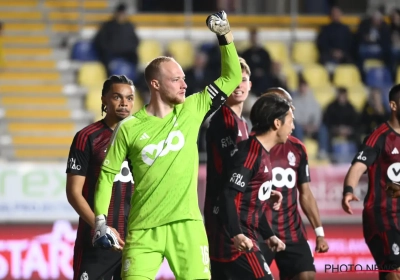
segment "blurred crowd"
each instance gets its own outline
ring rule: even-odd
[[[269,52],[259,41],[257,29],[249,29],[249,47],[240,52],[240,56],[244,58],[250,67],[252,86],[251,93],[244,109],[244,117],[248,116],[253,100],[271,87],[281,87],[292,93],[296,119],[294,135],[301,140],[312,139],[318,143],[317,158],[334,162],[347,162],[352,159],[348,157],[356,151],[363,137],[372,131],[375,126],[386,120],[389,111],[387,99],[387,89],[395,82],[400,59],[400,9],[395,9],[387,16],[380,9],[361,20],[356,30],[352,31],[346,24],[342,23],[342,12],[339,7],[333,6],[330,13],[330,22],[319,30],[315,42],[319,56],[318,62],[327,69],[332,80],[335,67],[341,64],[351,64],[357,67],[364,85],[368,86],[369,96],[361,111],[356,109],[349,99],[349,93],[347,87],[336,87],[336,97],[326,106],[322,107],[315,97],[315,94],[300,70],[298,74],[298,89],[288,88],[288,81],[280,63],[273,60]],[[103,64],[109,75],[119,71],[112,62],[117,58],[123,60],[132,66],[135,84],[145,104],[149,98],[145,82],[138,66],[138,47],[140,43],[135,27],[128,19],[127,8],[123,3],[116,7],[114,15],[110,20],[102,24],[92,42],[99,59]],[[200,91],[220,75],[220,55],[217,42],[214,44],[204,44],[197,48],[193,65],[185,71],[189,94]],[[367,59],[376,59],[381,61],[388,82],[384,84],[374,84],[374,78],[369,77],[364,66]],[[204,134],[201,130],[199,142],[199,151],[205,151]],[[0,66],[3,61],[1,47],[1,34],[2,26],[0,22]],[[208,125],[206,120],[203,129]]]

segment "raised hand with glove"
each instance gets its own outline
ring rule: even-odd
[[[206,22],[207,25],[210,30],[216,34],[217,34],[218,40],[220,45],[227,45],[233,41],[233,35],[230,29],[230,26],[227,18],[227,14],[223,11],[220,11],[220,12],[212,14],[211,15],[207,17]]]

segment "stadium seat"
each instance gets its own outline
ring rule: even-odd
[[[92,113],[94,117],[94,122],[103,118],[101,115],[101,107],[102,103],[101,98],[102,87],[100,86],[101,84],[96,86],[90,87],[86,96],[85,105],[86,109],[91,113]]]
[[[79,41],[75,43],[72,49],[71,59],[74,60],[85,62],[92,61],[96,61],[99,59],[95,49],[94,48],[92,41],[88,41],[87,40],[83,41]]]
[[[377,87],[381,88],[382,87],[386,87],[392,85],[393,81],[389,70],[385,67],[375,67],[367,70],[366,77],[366,85],[370,87]]]
[[[282,70],[287,79],[287,84],[290,90],[294,91],[298,89],[299,80],[298,75],[296,71],[291,64],[287,63],[282,65]]]
[[[313,159],[317,157],[318,153],[318,145],[317,141],[311,138],[305,137],[307,138],[304,138],[303,142],[307,151],[308,157],[311,159]]]
[[[400,84],[400,65],[397,69],[396,74],[396,84]]]
[[[361,112],[366,101],[368,97],[368,94],[365,87],[362,85],[358,86],[355,86],[347,87],[348,93],[348,98],[358,112]]]
[[[345,64],[341,65],[338,65],[335,70],[333,77],[333,81],[334,85],[339,86],[345,87],[354,86],[361,86],[362,84],[361,77],[357,67],[351,64]]]
[[[368,69],[367,70],[371,68],[380,67],[384,66],[384,64],[381,60],[377,59],[366,59],[364,62],[364,69]]]
[[[336,96],[335,89],[333,86],[327,85],[328,86],[312,87],[311,88],[312,90],[315,98],[323,110],[327,107],[326,106],[334,100]]]
[[[155,40],[142,40],[139,45],[138,47],[139,67],[143,68],[153,59],[158,56],[162,56],[163,52],[162,46],[159,41]]]
[[[103,84],[107,77],[106,71],[104,67],[101,63],[95,62],[88,62],[83,64],[79,70],[78,75],[78,81],[79,85],[87,87],[97,86]]]
[[[110,72],[110,74],[120,75],[124,75],[131,79],[131,80],[135,81],[136,75],[136,70],[135,65],[129,62],[124,59],[116,58],[118,59],[114,59],[109,63],[108,67]]]
[[[328,86],[330,85],[329,76],[328,72],[327,72],[326,68],[319,64],[311,64],[305,66],[302,71],[302,74],[304,78],[310,87],[321,87]]]
[[[180,64],[183,69],[187,69],[191,67],[193,65],[194,59],[194,47],[190,41],[186,40],[175,40],[168,43],[167,46],[168,53]]]
[[[241,53],[248,49],[250,46],[250,42],[247,40],[242,40],[238,41],[235,41],[235,45],[238,52],[239,53]]]
[[[265,48],[271,56],[272,60],[285,64],[290,62],[290,59],[288,53],[288,49],[287,45],[283,42],[282,42],[276,41],[278,42],[266,42],[264,45]]]
[[[311,64],[317,63],[318,59],[318,52],[314,42],[310,41],[298,41],[293,43],[292,57],[294,62],[302,65]]]

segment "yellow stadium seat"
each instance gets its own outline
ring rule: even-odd
[[[356,66],[349,64],[345,64],[341,65],[338,65],[335,70],[333,77],[333,83],[337,86],[349,87],[352,86],[361,86],[362,84],[361,77],[359,72]]]
[[[85,104],[88,111],[94,115],[94,121],[97,121],[103,118],[101,115],[101,107],[102,103],[101,98],[101,93],[102,89],[101,84],[99,85],[90,87],[88,92],[86,96]]]
[[[143,68],[152,60],[156,57],[162,55],[163,51],[162,46],[159,41],[155,40],[142,40],[139,45],[138,49],[139,63],[140,67]]]
[[[383,61],[382,61],[378,59],[367,59],[364,61],[364,65],[363,65],[365,69],[368,69],[378,67],[384,66],[384,65]]]
[[[176,40],[169,42],[167,45],[167,49],[169,53],[181,66],[184,69],[190,68],[193,64],[194,60],[194,47],[190,41],[186,40]]]
[[[400,82],[400,65],[397,69],[396,78],[396,84],[399,84]]]
[[[84,63],[79,70],[78,77],[78,81],[79,85],[87,87],[95,87],[99,85],[102,85],[107,78],[106,70],[104,66],[100,63],[96,62],[87,62],[89,63]]]
[[[334,100],[336,96],[335,88],[333,86],[327,85],[326,86],[312,87],[311,88],[313,92],[314,96],[316,100],[320,105],[323,110],[327,107],[326,106]]]
[[[308,157],[312,159],[317,157],[318,153],[318,142],[315,140],[311,138],[306,137],[303,141],[304,144],[307,151]]]
[[[297,72],[295,70],[291,64],[287,63],[282,65],[282,70],[287,79],[287,84],[289,88],[289,89],[294,91],[298,89],[299,80]]]
[[[241,40],[239,41],[235,41],[235,45],[238,52],[239,53],[241,53],[247,50],[250,46],[250,42],[247,40]]]
[[[347,88],[348,92],[348,98],[349,100],[358,112],[361,112],[363,108],[368,97],[368,94],[365,87],[361,85],[362,86],[355,86],[349,87]]]
[[[304,78],[307,82],[310,87],[314,87],[329,86],[330,84],[328,71],[322,65],[318,64],[309,64],[311,65],[306,65],[303,69],[302,74]]]
[[[268,52],[272,59],[272,60],[285,64],[290,62],[289,54],[288,53],[288,49],[287,45],[283,42],[265,42],[264,47]]]
[[[312,64],[317,63],[318,59],[318,51],[316,47],[314,42],[310,41],[298,41],[293,43],[292,56],[294,62],[300,64],[304,65],[305,64]]]

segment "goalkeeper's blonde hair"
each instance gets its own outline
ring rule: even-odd
[[[162,63],[171,61],[175,61],[175,59],[171,57],[167,56],[159,56],[152,60],[146,67],[144,71],[145,80],[148,85],[149,86],[150,86],[150,82],[154,79],[158,79],[159,78],[160,66]]]

